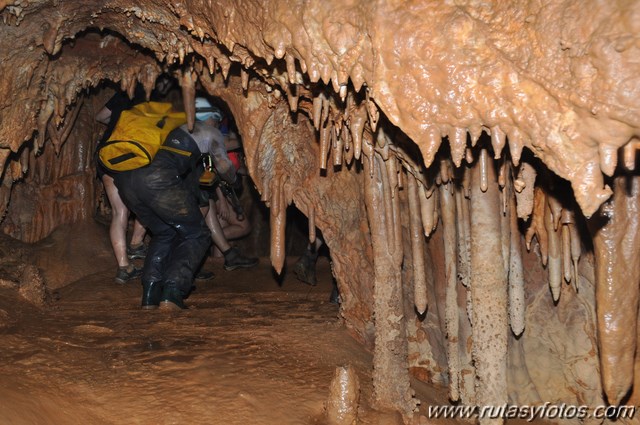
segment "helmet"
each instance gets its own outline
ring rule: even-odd
[[[203,97],[197,97],[195,101],[195,105],[196,119],[200,121],[204,121],[212,117],[215,120],[222,121],[223,115],[219,108],[212,105],[209,100]]]

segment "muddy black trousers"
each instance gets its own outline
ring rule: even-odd
[[[146,167],[117,174],[114,179],[121,197],[127,206],[151,233],[151,239],[144,265],[141,284],[147,285],[157,282],[162,282],[163,287],[174,286],[180,290],[185,297],[191,290],[194,274],[201,263],[211,243],[211,235],[200,210],[198,197],[192,180],[179,177],[174,169],[157,166],[153,163]]]

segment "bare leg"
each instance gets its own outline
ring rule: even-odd
[[[131,240],[130,244],[132,247],[136,247],[142,244],[144,240],[146,234],[146,230],[144,226],[138,221],[137,217],[134,222]]]
[[[219,221],[217,215],[215,204],[212,200],[209,200],[209,205],[208,212],[206,207],[201,208],[205,217],[205,221],[211,232],[212,239],[215,246],[222,252],[226,252],[231,248],[225,236]]]
[[[112,217],[110,227],[110,238],[114,254],[119,267],[128,269],[130,264],[127,256],[126,247],[126,232],[128,224],[129,211],[122,200],[115,185],[112,177],[105,175],[101,178],[112,209]]]
[[[251,224],[248,218],[245,215],[243,220],[239,220],[234,212],[232,212],[227,220],[219,220],[224,233],[225,238],[228,240],[233,240],[244,237],[250,233],[251,229]],[[219,201],[229,203],[226,197],[222,197]],[[231,205],[227,205],[231,211],[233,211]]]

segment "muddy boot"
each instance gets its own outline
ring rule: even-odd
[[[240,268],[251,268],[258,264],[258,258],[246,257],[239,252],[237,248],[233,247],[228,250],[224,255],[224,269],[227,271],[231,271]]]
[[[142,274],[142,269],[137,268],[131,264],[127,267],[119,267],[117,271],[116,277],[114,279],[116,283],[120,284],[124,284],[128,281],[140,277]]]
[[[143,283],[143,291],[142,295],[141,308],[146,310],[158,308],[160,303],[160,299],[162,294],[162,286],[163,286],[161,282],[151,282],[149,283]]]
[[[314,253],[307,249],[304,253],[298,260],[295,264],[293,268],[294,273],[297,279],[314,287],[317,283],[316,272],[315,268],[318,255],[317,253]]]
[[[183,296],[180,290],[173,284],[168,284],[163,287],[162,295],[160,298],[160,308],[164,310],[172,310],[187,309],[183,301]]]
[[[135,246],[136,247],[132,246],[131,245],[127,247],[127,255],[130,260],[137,259],[143,259],[146,257],[147,249],[146,244],[145,246],[143,242],[142,244]]]
[[[201,281],[206,281],[214,279],[215,275],[213,272],[209,271],[201,271],[196,274],[194,278]]]

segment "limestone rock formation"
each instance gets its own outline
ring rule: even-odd
[[[29,242],[44,238],[57,226],[90,216],[99,204],[91,155],[100,129],[91,118],[110,92],[104,85],[111,81],[132,95],[138,81],[150,92],[159,74],[170,74],[182,88],[183,104],[192,123],[194,93],[199,89],[224,100],[233,113],[244,141],[251,177],[271,213],[271,259],[277,272],[283,268],[284,212],[292,203],[310,218],[310,227],[321,229],[333,255],[334,269],[344,302],[341,311],[354,335],[374,349],[376,404],[410,417],[414,408],[408,370],[420,378],[448,385],[450,399],[467,404],[534,403],[540,401],[613,404],[639,399],[640,361],[637,351],[639,284],[636,150],[640,133],[640,3],[565,0],[504,2],[450,1],[387,1],[195,0],[128,2],[120,0],[75,2],[0,0],[1,29],[0,46],[0,166],[2,170],[0,201],[4,232]]]

